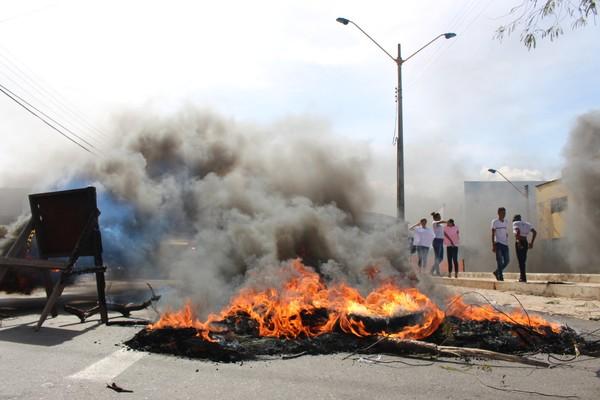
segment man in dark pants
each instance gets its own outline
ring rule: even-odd
[[[493,273],[498,281],[503,281],[503,271],[509,263],[508,232],[508,223],[505,219],[506,215],[506,210],[503,206],[498,209],[498,218],[493,220],[492,219],[491,228],[492,233],[491,237],[492,241],[492,251],[496,254],[497,268]]]
[[[515,235],[515,246],[518,262],[519,262],[520,276],[519,282],[526,282],[526,262],[528,250],[533,248],[533,246],[537,233],[533,226],[528,221],[522,221],[521,215],[515,215],[513,219],[513,231]],[[532,233],[532,238],[531,242],[528,242],[528,237],[529,233]]]

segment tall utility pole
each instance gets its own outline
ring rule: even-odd
[[[405,59],[401,58],[401,45],[398,43],[398,55],[396,59],[389,53],[376,41],[354,22],[348,19],[339,17],[335,21],[347,25],[350,23],[356,27],[376,45],[391,59],[397,64],[397,99],[398,129],[396,141],[397,161],[397,218],[401,220],[405,220],[405,204],[404,181],[404,160],[403,137],[403,121],[402,98],[402,65],[419,52],[441,37],[448,39],[455,37],[456,33],[445,33],[439,35]]]
[[[403,110],[402,87],[402,66],[403,62],[401,56],[401,46],[398,42],[398,56],[396,60],[397,66],[397,74],[398,78],[397,87],[397,108],[398,122],[396,143],[397,155],[397,214],[397,218],[401,220],[405,220],[404,172],[404,161],[403,138]]]

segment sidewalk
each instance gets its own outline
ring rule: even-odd
[[[494,290],[476,289],[477,294],[467,295],[470,300],[485,303],[487,299],[494,304],[503,307],[513,307],[518,309],[522,306],[530,312],[537,312],[549,315],[556,316],[558,320],[562,321],[562,317],[573,317],[586,320],[600,321],[600,300],[586,300],[558,297],[545,297]],[[469,292],[473,292],[473,289],[462,287],[453,287],[453,290],[465,294]],[[518,301],[517,301],[514,296],[518,297]]]
[[[528,282],[524,283],[518,282],[518,273],[504,273],[505,282],[496,281],[491,272],[472,272],[470,273],[459,273],[459,278],[437,277],[433,278],[436,283],[448,286],[456,286],[475,289],[494,290],[529,295],[549,297],[559,297],[575,299],[592,300],[600,300],[600,274],[528,274]]]

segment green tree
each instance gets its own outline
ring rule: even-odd
[[[512,8],[508,14],[513,18],[508,24],[500,26],[496,31],[496,38],[501,39],[515,32],[520,30],[520,40],[530,50],[535,48],[539,39],[549,39],[553,41],[563,34],[563,26],[568,20],[573,30],[585,26],[591,21],[595,24],[598,13],[598,0],[523,0],[520,4]]]

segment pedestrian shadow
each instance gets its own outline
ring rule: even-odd
[[[95,328],[100,324],[93,324],[81,330],[67,329],[43,326],[38,332],[33,329],[37,320],[30,323],[16,325],[3,329],[0,328],[0,341],[39,346],[45,346],[49,347],[59,345],[74,339],[74,338]]]

